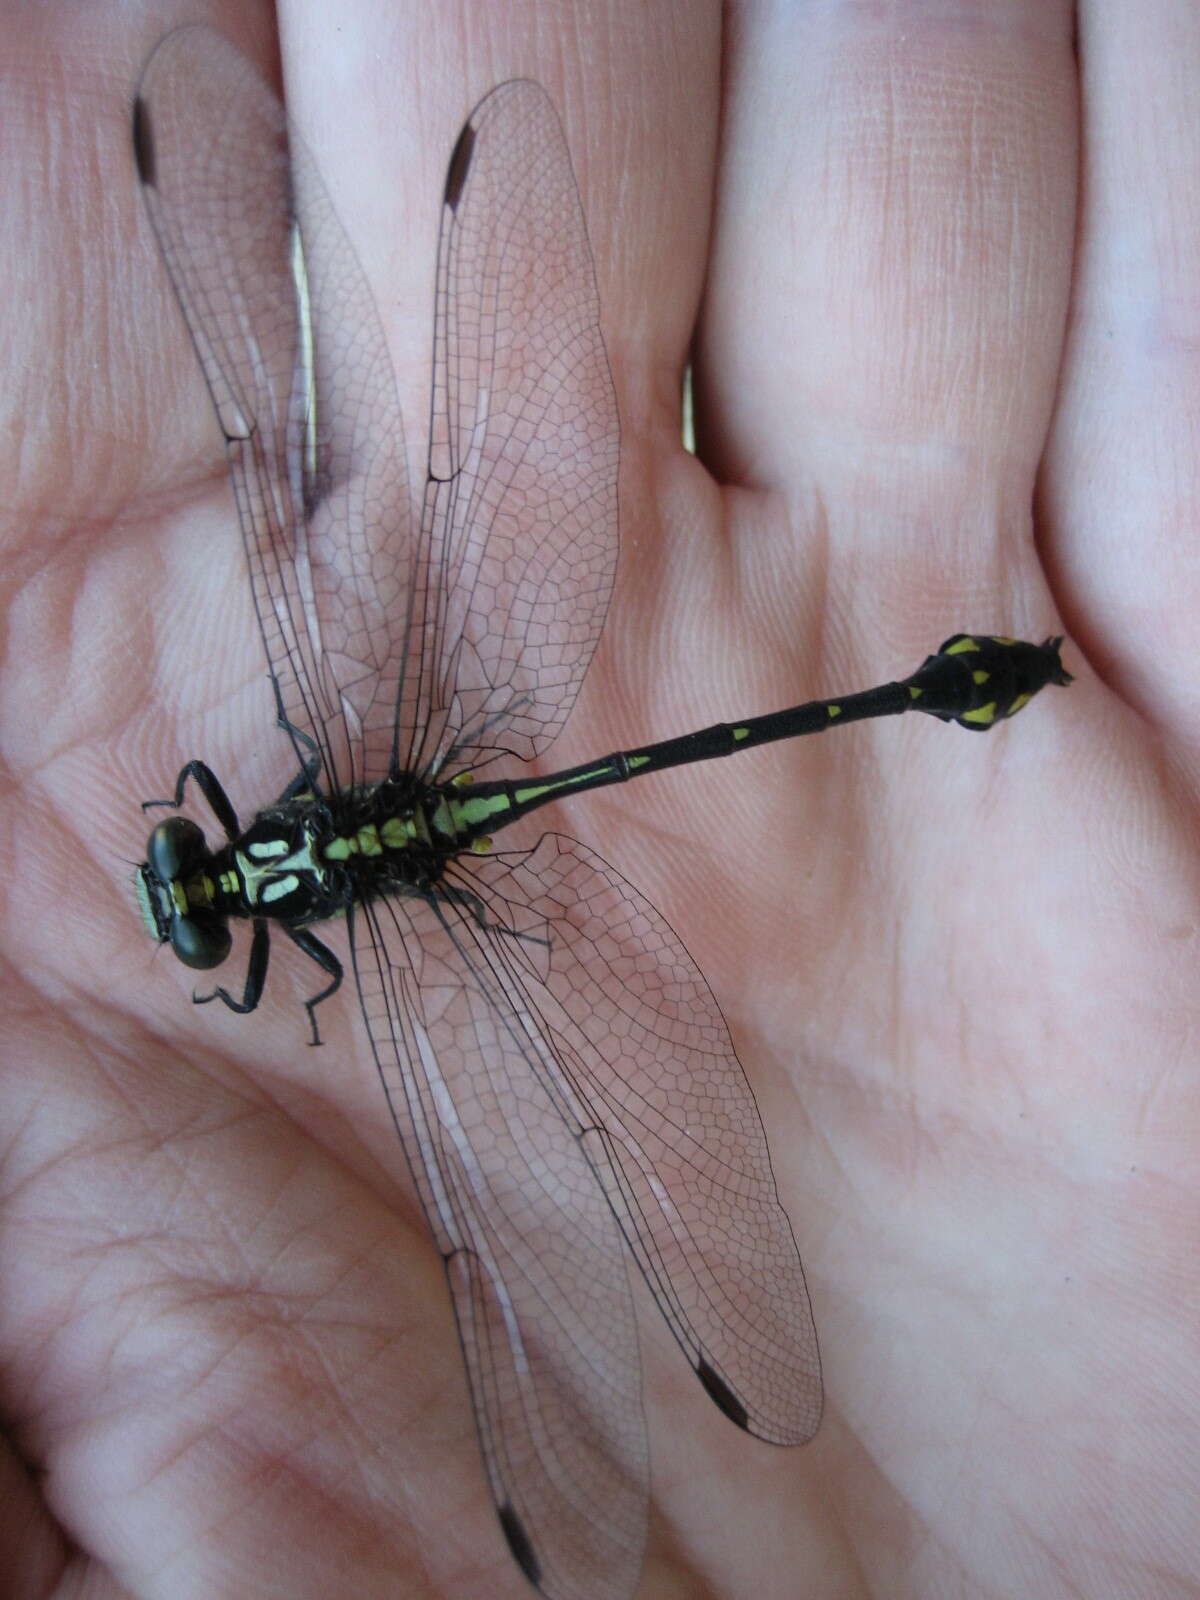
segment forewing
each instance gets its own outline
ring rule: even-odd
[[[481,764],[502,749],[527,759],[546,746],[565,721],[598,640],[612,587],[617,551],[618,418],[614,391],[600,330],[598,297],[583,213],[561,124],[542,88],[518,79],[496,88],[472,113],[457,143],[446,181],[438,265],[430,460],[422,530],[431,552],[419,606],[424,643],[419,716],[409,710],[401,720],[417,734],[408,765],[429,772],[454,762]]]
[[[515,966],[582,1122],[604,1132],[594,1140],[593,1167],[660,1309],[712,1398],[732,1419],[760,1438],[782,1444],[799,1444],[815,1434],[823,1405],[819,1355],[805,1278],[788,1217],[779,1202],[760,1116],[716,1000],[678,937],[651,904],[595,854],[573,839],[547,834],[529,855],[478,861],[472,872],[491,907],[519,906],[525,918],[548,927],[549,945],[509,937],[500,944],[501,957]]]
[[[260,627],[279,704],[302,763],[317,755],[326,788],[385,777],[394,753],[395,715],[405,663],[415,555],[400,415],[387,349],[369,288],[310,161],[288,139],[283,107],[256,69],[223,37],[201,26],[168,34],[152,55],[139,83],[134,122],[135,151],[147,209],[223,430]]]
[[[446,1265],[491,1493],[512,1551],[541,1592],[558,1600],[628,1600],[636,1585],[646,1533],[647,1465],[635,1323],[622,1239],[593,1170],[593,1143],[562,1094],[555,1101],[545,1038],[524,1005],[521,990],[490,958],[493,944],[513,937],[482,926],[478,902],[378,901],[354,912],[354,970],[377,1064],[423,1207]]]

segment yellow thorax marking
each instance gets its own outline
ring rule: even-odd
[[[234,860],[246,898],[252,905],[276,898],[296,887],[296,880],[286,889],[275,888],[273,893],[267,893],[270,886],[288,878],[295,880],[295,874],[308,874],[320,878],[322,870],[314,857],[312,834],[305,828],[302,844],[289,854],[287,841],[283,839],[263,840],[252,842],[245,852],[235,852]]]
[[[264,904],[287,897],[299,887],[299,880],[294,873],[289,873],[267,883],[263,888],[257,903]]]

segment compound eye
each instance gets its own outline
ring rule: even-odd
[[[195,822],[183,817],[173,817],[155,826],[150,836],[147,847],[147,865],[162,883],[167,884],[197,869],[207,856],[207,848],[202,830]]]
[[[225,922],[211,914],[197,913],[189,916],[174,915],[171,920],[169,938],[175,954],[188,967],[199,970],[207,970],[218,966],[228,957],[233,939]]]

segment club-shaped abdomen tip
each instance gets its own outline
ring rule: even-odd
[[[1047,681],[1063,687],[1069,686],[1074,680],[1074,675],[1065,669],[1061,659],[1061,648],[1064,642],[1064,636],[1051,636],[1044,642],[1042,648],[1048,655],[1051,669],[1048,674]]]
[[[1063,638],[1052,636],[1037,644],[1005,636],[963,633],[951,636],[906,682],[914,708],[975,731],[986,731],[1016,714],[1049,683],[1066,686],[1073,679],[1063,666],[1059,653]]]

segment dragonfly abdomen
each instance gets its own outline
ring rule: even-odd
[[[716,724],[679,737],[609,755],[554,774],[518,781],[492,780],[476,783],[465,777],[431,793],[430,819],[452,851],[486,847],[486,835],[551,801],[681,765],[719,758],[780,740],[813,734],[854,722],[917,710],[976,731],[985,731],[1012,716],[1047,684],[1067,685],[1073,680],[1060,661],[1060,635],[1035,644],[1003,636],[955,633],[908,678],[847,695],[821,699],[736,722]]]

